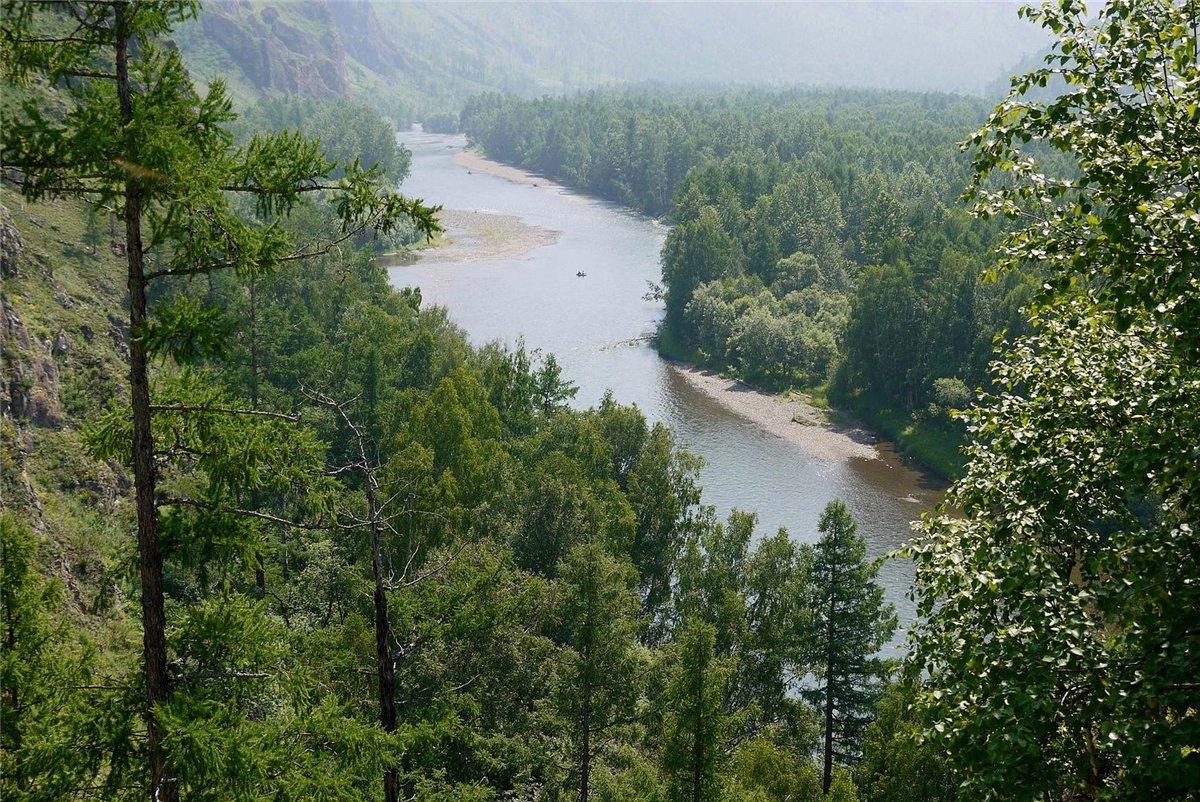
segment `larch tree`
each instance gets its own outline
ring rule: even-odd
[[[1040,270],[1048,278],[1031,314],[1033,333],[1013,344],[996,365],[996,389],[966,416],[973,435],[966,475],[952,488],[946,503],[958,509],[923,521],[914,548],[919,623],[913,636],[916,667],[928,674],[921,702],[928,736],[946,751],[972,794],[1000,800],[1192,799],[1200,785],[1200,527],[1196,519],[1200,477],[1200,74],[1196,59],[1200,6],[1189,0],[1113,0],[1093,15],[1077,0],[1062,0],[1023,12],[1055,35],[1056,43],[1040,69],[1014,79],[1009,96],[966,145],[974,150],[976,177],[968,190],[981,215],[1006,215],[1015,227],[1001,250],[1007,264]],[[1035,89],[1049,85],[1058,91],[1048,99]]]
[[[568,749],[579,802],[589,801],[593,772],[614,729],[635,720],[640,665],[636,645],[638,598],[636,591],[637,575],[631,564],[608,555],[598,543],[576,545],[559,566],[559,592],[554,627],[563,643],[551,696],[559,713],[566,722],[570,733]]]
[[[805,660],[816,680],[813,686],[802,691],[802,696],[819,710],[823,723],[822,748],[822,789],[829,795],[836,763],[846,765],[859,754],[865,729],[889,672],[887,661],[875,655],[895,631],[896,619],[893,606],[883,601],[883,588],[875,580],[879,567],[866,559],[866,546],[854,520],[843,501],[830,501],[819,518],[820,540],[813,546],[806,603],[813,620],[804,649]]]
[[[716,655],[716,630],[711,624],[697,620],[683,624],[677,641],[678,661],[665,695],[666,711],[662,725],[662,767],[668,781],[669,797],[673,802],[708,802],[719,798],[721,768],[726,717],[722,704],[729,672],[727,661]]]
[[[152,360],[157,356],[184,364],[220,353],[223,330],[219,314],[188,303],[157,312],[150,302],[150,287],[228,269],[250,276],[320,253],[371,230],[386,231],[410,217],[427,233],[436,226],[431,210],[389,192],[376,171],[350,164],[336,181],[328,178],[335,166],[324,158],[318,144],[292,134],[254,138],[238,149],[225,127],[234,117],[222,83],[214,82],[203,95],[196,90],[176,49],[164,40],[174,24],[197,14],[198,5],[190,1],[86,0],[49,3],[6,1],[3,8],[3,66],[6,79],[25,84],[41,79],[66,101],[64,109],[51,109],[31,99],[4,125],[5,176],[28,199],[79,198],[114,207],[124,226],[129,314],[129,441],[125,447],[133,470],[136,503],[150,799],[178,799],[180,782],[167,771],[159,711],[171,695],[163,582],[163,547],[160,536],[159,457],[153,418],[164,409],[151,398]],[[324,199],[339,222],[330,240],[296,243],[277,222],[308,195]],[[259,213],[254,221],[236,213],[233,195],[252,197]],[[186,413],[175,404],[168,413]]]

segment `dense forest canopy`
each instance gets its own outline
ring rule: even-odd
[[[959,469],[954,449],[961,435],[947,413],[968,403],[975,388],[985,385],[995,335],[1023,330],[1020,307],[1031,295],[1037,269],[1006,274],[1001,281],[985,282],[1001,226],[972,218],[957,200],[972,171],[958,143],[986,117],[987,104],[961,96],[870,91],[758,90],[737,93],[662,89],[588,93],[568,98],[531,101],[490,94],[470,101],[461,115],[465,131],[487,153],[651,214],[669,215],[673,225],[662,255],[662,294],[666,307],[659,345],[665,353],[736,374],[759,385],[824,390],[895,434],[907,428],[935,445],[919,455],[947,474]]]
[[[437,209],[393,191],[411,163],[379,110],[341,98],[263,97],[237,115],[220,80],[199,91],[171,36],[207,14],[191,2],[80,0],[41,5],[10,0],[3,7],[4,186],[0,188],[0,332],[7,375],[0,391],[0,791],[5,799],[206,800],[913,800],[1188,800],[1200,789],[1200,626],[1197,619],[1200,339],[1199,9],[1179,0],[1114,0],[1093,17],[1073,0],[1025,13],[1059,40],[1045,66],[1017,80],[999,108],[954,95],[875,91],[640,89],[531,100],[485,93],[457,118],[488,153],[672,221],[663,256],[663,349],[776,387],[805,387],[886,421],[968,438],[965,473],[910,546],[921,616],[903,665],[878,657],[897,625],[853,516],[836,500],[814,522],[810,546],[738,509],[723,519],[700,501],[699,464],[669,429],[611,397],[581,410],[555,356],[494,344],[474,347],[445,310],[389,283],[376,251],[438,232]],[[975,216],[956,202],[965,185]]]

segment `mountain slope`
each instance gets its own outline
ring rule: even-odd
[[[239,1],[207,3],[198,20],[181,27],[175,36],[199,78],[224,77],[240,100],[247,102],[264,93],[286,92],[317,97],[356,96],[405,123],[435,112],[456,112],[467,97],[482,91],[504,91],[526,96],[556,94],[620,82],[763,83],[983,92],[994,77],[1042,46],[1041,33],[1017,18],[1015,3],[908,2],[747,4],[369,2],[365,0],[304,0],[300,2]]]

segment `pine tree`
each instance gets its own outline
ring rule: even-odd
[[[864,730],[888,672],[887,661],[873,656],[895,631],[896,619],[892,606],[883,601],[883,588],[875,582],[878,567],[866,560],[866,543],[857,533],[857,524],[842,501],[830,501],[819,518],[820,541],[812,548],[812,564],[807,603],[814,618],[806,653],[817,684],[803,692],[804,698],[820,710],[824,721],[822,788],[829,795],[836,761],[844,764],[859,755]]]

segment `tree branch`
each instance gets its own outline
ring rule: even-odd
[[[179,404],[152,404],[151,411],[160,411],[196,412],[205,413],[240,415],[262,417],[285,420],[292,422],[297,422],[301,420],[301,413],[291,415],[266,411],[222,407],[198,406]]]
[[[198,500],[172,497],[160,497],[156,503],[160,506],[187,506],[214,512],[236,515],[264,520],[298,529],[310,531],[321,531],[327,528],[327,524],[320,522],[310,524],[292,520],[259,511],[224,506]]]
[[[118,77],[114,74],[100,72],[69,69],[62,69],[57,71],[59,75],[83,78],[89,78],[115,81]]]
[[[270,678],[272,675],[268,673],[256,672],[232,672],[210,671],[202,671],[179,675],[172,677],[173,682],[185,682],[199,680],[228,679],[255,679]]]
[[[275,260],[274,264],[283,264],[329,254],[336,247],[364,232],[369,226],[363,225],[347,232],[318,249],[307,251],[298,251]],[[168,268],[147,273],[144,278],[148,282],[162,277],[179,276],[194,276],[203,275],[232,267],[237,263],[230,261],[224,261],[195,267],[177,268]]]
[[[327,190],[335,190],[342,187],[335,184],[307,184],[302,186],[290,187],[286,190],[277,190],[255,185],[240,186],[236,185],[225,185],[218,188],[227,192],[244,193],[267,196],[268,195],[285,195]]]

